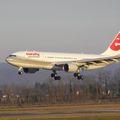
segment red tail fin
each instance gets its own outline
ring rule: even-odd
[[[118,33],[118,34],[115,38],[111,45],[110,44],[110,48],[114,51],[116,51],[120,50],[120,33]]]
[[[101,54],[105,55],[108,55],[113,56],[120,55],[120,32],[119,32],[110,45],[107,50],[103,53]]]

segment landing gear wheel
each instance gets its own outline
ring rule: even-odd
[[[83,80],[83,75],[80,75],[80,73],[76,73],[72,74],[75,75],[73,76],[79,80]]]
[[[54,79],[57,80],[61,80],[61,77],[59,76],[55,76]]]
[[[77,78],[79,80],[83,80],[83,75],[78,75]]]
[[[54,78],[54,80],[61,80],[61,77],[57,75],[57,73],[54,69],[52,74],[51,72],[51,78]]]
[[[74,77],[77,77],[79,73],[74,73]]]
[[[55,73],[51,73],[51,76],[52,78],[55,77]]]
[[[18,71],[18,74],[21,75],[22,75],[22,71]]]

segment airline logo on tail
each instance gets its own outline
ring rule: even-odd
[[[114,51],[116,51],[120,50],[120,33],[118,33],[118,34],[115,38],[111,45],[110,44],[110,48]]]

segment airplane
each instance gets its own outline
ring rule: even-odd
[[[79,79],[77,80],[83,79],[83,75],[81,75],[81,71],[84,71],[94,69],[102,68],[108,65],[118,62],[120,62],[120,32],[119,32],[107,49],[106,51],[101,54],[82,54],[64,53],[46,52],[28,51],[22,51],[14,53],[10,55],[6,58],[7,63],[12,65],[18,68],[18,73],[20,76],[23,72],[26,73],[34,73],[40,70],[41,69],[50,70],[52,71],[51,76],[53,78],[56,80],[60,80],[61,78],[62,77],[58,75],[57,71],[59,71],[72,72],[75,78]]]

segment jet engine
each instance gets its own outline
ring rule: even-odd
[[[63,68],[65,72],[76,72],[78,70],[78,66],[74,64],[64,64]]]

